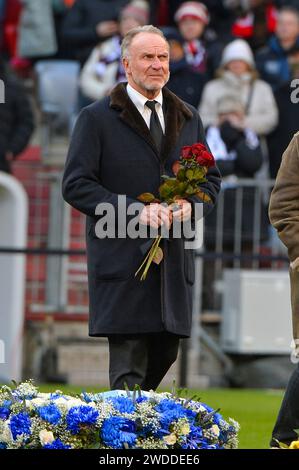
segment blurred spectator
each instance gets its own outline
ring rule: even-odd
[[[286,82],[289,82],[291,75],[291,66],[288,60],[299,47],[299,11],[290,7],[285,7],[278,13],[278,17],[276,29],[276,33],[269,41],[268,45],[259,51],[256,56],[257,67],[260,73],[261,77],[271,85],[274,90]]]
[[[52,4],[53,8],[55,29],[56,34],[57,46],[57,52],[55,58],[67,59],[72,58],[72,51],[70,47],[66,44],[62,35],[62,25],[65,17],[69,10],[75,2],[75,0],[52,0]]]
[[[289,56],[291,71],[290,81],[286,82],[276,89],[275,96],[279,114],[279,118],[278,125],[272,133],[268,137],[269,161],[270,174],[271,178],[275,179],[281,163],[282,154],[283,154],[293,136],[299,130],[299,90],[298,86],[299,80],[299,46],[298,49]],[[297,83],[293,82],[296,87],[292,86],[292,79],[297,79]]]
[[[3,41],[4,37],[3,36],[4,25],[6,6],[6,0],[0,0],[0,50],[3,50]]]
[[[62,37],[73,50],[73,58],[79,60],[82,64],[85,63],[93,48],[97,45],[99,41],[104,41],[118,33],[118,19],[121,8],[127,4],[129,0],[76,0],[73,6],[66,15],[62,25]]]
[[[23,9],[22,9],[19,27],[18,46],[18,56],[25,58],[38,58],[52,56],[57,52],[57,45],[52,4],[52,0],[43,0],[42,2],[39,0],[22,0]]]
[[[245,126],[245,110],[244,105],[238,96],[232,94],[221,97],[217,103],[217,124],[207,128],[206,134],[207,142],[217,162],[217,165],[223,177],[230,175],[246,178],[253,177],[262,164],[262,154],[258,137],[253,131]]]
[[[218,212],[214,211],[206,217],[205,222],[204,241],[206,250],[215,251],[216,229],[218,237],[222,233],[223,248],[227,253],[232,252],[235,242],[236,202],[240,194],[237,190],[238,186],[238,178],[254,178],[257,172],[262,167],[263,157],[259,139],[252,129],[246,127],[245,110],[244,104],[236,94],[225,94],[216,103],[217,122],[208,128],[206,134],[207,142],[214,156],[223,178],[222,183],[222,191],[224,191],[222,227],[217,224]],[[242,203],[241,234],[242,253],[252,253],[254,219],[255,191],[254,187],[245,187],[242,191]],[[215,262],[207,260],[204,262],[203,279],[203,309],[220,309],[219,297],[213,288],[213,283],[215,279]],[[260,230],[258,237],[260,241],[268,239],[268,220],[266,208],[263,203],[259,200],[261,214],[260,223]],[[232,261],[222,260],[224,267],[232,267]]]
[[[242,101],[245,109],[245,126],[251,129],[260,136],[268,134],[277,124],[277,109],[271,87],[265,82],[257,78],[257,74],[255,66],[254,59],[251,49],[243,39],[238,39],[233,41],[225,47],[222,57],[221,67],[218,72],[219,78],[210,81],[204,88],[199,111],[205,127],[217,124],[217,100],[231,92],[238,95]]]
[[[230,5],[233,10],[234,10],[237,17],[232,27],[232,32],[233,36],[246,39],[254,51],[264,46],[269,38],[274,32],[276,24],[276,18],[277,10],[273,1],[271,0],[226,0],[226,6]]]
[[[149,0],[151,14],[150,21],[151,23],[161,27],[166,26],[174,26],[175,24],[174,17],[175,13],[182,3],[185,3],[185,0]],[[211,16],[211,27],[217,34],[217,36],[225,37],[230,29],[230,23],[232,22],[233,16],[230,9],[226,8],[224,4],[224,0],[202,0],[202,2],[207,8]]]
[[[120,35],[116,35],[94,48],[88,60],[84,66],[81,74],[80,83],[82,93],[88,98],[93,101],[102,98],[107,95],[110,91],[118,82],[127,80],[122,64],[121,57],[121,43],[122,39],[129,30],[135,27],[144,25],[148,23],[149,13],[148,4],[143,0],[134,0],[121,10],[118,27]]]
[[[163,32],[169,43],[170,49],[170,78],[167,84],[168,88],[183,100],[198,108],[204,84],[206,83],[206,78],[204,74],[199,74],[191,70],[186,60],[183,46],[184,42],[182,38],[175,28],[164,28]]]
[[[198,73],[205,74],[212,77],[216,68],[218,67],[221,56],[221,46],[219,42],[214,39],[210,39],[205,35],[205,31],[210,19],[208,10],[204,4],[197,2],[189,1],[191,2],[183,2],[175,14],[175,20],[178,26],[179,31],[184,40],[184,49],[187,62],[192,70]]]
[[[225,190],[224,211],[223,241],[229,245],[233,243],[234,236],[235,220],[236,178],[254,178],[255,174],[261,168],[263,161],[263,157],[259,139],[255,133],[250,128],[246,127],[245,120],[245,110],[244,105],[238,96],[232,94],[222,96],[217,103],[217,121],[216,125],[210,126],[207,130],[206,134],[207,142],[214,156],[221,174],[223,178],[223,182],[229,182],[231,187]],[[243,209],[242,232],[242,241],[251,242],[253,238],[254,202],[254,189],[249,187],[243,189]],[[215,211],[207,217],[205,228],[207,239],[215,241],[215,235],[217,212]],[[264,237],[268,236],[267,223],[267,217],[264,224]]]
[[[2,3],[3,25],[3,49],[5,54],[8,58],[16,56],[17,44],[19,21],[22,7],[21,0],[12,0],[8,1],[6,0]]]
[[[5,82],[5,102],[0,104],[0,170],[10,173],[11,163],[26,147],[34,129],[34,123],[33,114],[29,100],[22,86],[7,71],[3,59],[0,59],[0,78]]]
[[[295,8],[299,10],[299,0],[275,0],[275,3],[278,8],[280,8],[286,6],[290,6]]]

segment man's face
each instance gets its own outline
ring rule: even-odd
[[[163,38],[156,34],[150,33],[140,33],[133,38],[129,50],[129,57],[124,58],[123,62],[129,84],[143,95],[150,97],[150,95],[157,95],[162,88],[167,82],[169,78],[169,48],[168,44]]]
[[[203,34],[205,28],[205,24],[200,20],[192,17],[186,17],[179,22],[179,30],[182,36],[186,41],[190,41],[195,39],[199,39]]]
[[[278,19],[276,29],[276,34],[278,38],[282,41],[293,41],[295,42],[299,34],[299,23],[297,15],[288,11],[284,11],[286,12],[282,12],[278,15]]]

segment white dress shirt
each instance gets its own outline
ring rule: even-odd
[[[152,111],[144,104],[148,101],[151,101],[128,84],[127,87],[127,92],[129,97],[136,107],[142,116],[146,123],[149,129],[150,127],[150,120]],[[157,114],[159,118],[163,133],[165,133],[165,123],[162,105],[163,103],[163,95],[161,90],[155,100],[157,102],[155,106]]]

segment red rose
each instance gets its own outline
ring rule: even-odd
[[[186,159],[191,159],[192,157],[192,147],[190,146],[185,146],[183,147],[182,147],[181,151],[181,155],[183,159],[188,160]]]
[[[191,150],[193,155],[196,159],[196,161],[199,165],[207,167],[211,167],[215,165],[215,163],[213,155],[209,152],[205,146],[205,145],[199,143],[197,144],[192,145]]]

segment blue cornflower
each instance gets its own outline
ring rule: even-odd
[[[67,416],[66,415],[67,429],[74,434],[79,433],[80,429],[79,425],[84,424],[95,424],[97,420],[99,414],[97,410],[91,406],[85,405],[81,405],[72,408],[69,410]]]
[[[145,402],[143,401],[148,401],[148,397],[142,396],[141,396],[137,398],[136,401],[138,403]]]
[[[132,399],[125,397],[120,396],[118,397],[113,397],[109,399],[115,409],[122,413],[132,413],[135,411],[135,407],[133,402]]]
[[[190,433],[186,436],[184,440],[184,445],[183,443],[182,448],[187,449],[197,449],[202,446],[198,445],[202,442],[203,435],[202,428],[198,426],[191,425],[190,429]]]
[[[47,421],[52,424],[56,425],[60,421],[62,414],[58,407],[55,404],[51,403],[48,405],[42,406],[37,409],[38,414],[43,420]]]
[[[136,427],[135,422],[126,418],[115,416],[104,420],[101,431],[101,437],[105,445],[111,448],[123,448],[125,443],[127,443],[129,447],[133,447],[135,443],[136,439]]]
[[[65,396],[63,394],[54,392],[50,394],[50,398],[51,400],[55,400],[61,398],[65,398]]]
[[[14,441],[16,439],[18,435],[25,434],[30,435],[31,433],[31,421],[29,416],[27,412],[22,412],[12,416],[10,420],[10,427]]]
[[[223,419],[223,417],[218,412],[214,414],[213,417],[213,423],[218,425],[219,427],[220,425],[220,424]]]
[[[0,442],[0,449],[6,449],[7,448],[7,444],[5,443]]]
[[[63,443],[60,439],[55,439],[51,444],[47,444],[43,446],[43,449],[69,449],[72,447],[69,445],[67,445]]]
[[[81,394],[81,395],[83,399],[86,403],[90,403],[92,400],[86,391],[83,391]]]
[[[159,404],[155,406],[155,410],[160,414],[160,422],[162,429],[168,429],[170,424],[174,421],[176,421],[181,418],[186,418],[190,421],[193,422],[196,416],[196,413],[190,409],[185,408],[181,404],[169,399],[162,399]]]
[[[2,407],[0,407],[0,419],[5,420],[9,417],[10,413],[10,412],[9,408],[8,408],[4,406]]]

